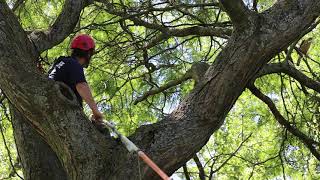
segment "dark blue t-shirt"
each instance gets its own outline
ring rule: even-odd
[[[56,61],[52,67],[49,72],[49,78],[58,81],[62,82],[69,86],[75,94],[80,105],[82,106],[82,99],[80,95],[76,89],[76,84],[81,83],[86,81],[83,68],[79,62],[74,58],[70,57],[59,57]]]

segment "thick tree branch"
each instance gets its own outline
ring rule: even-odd
[[[67,175],[58,158],[56,154],[44,140],[35,130],[28,121],[28,120],[23,117],[24,116],[11,105],[10,109],[12,120],[12,124],[14,131],[14,135],[15,141],[20,158],[22,166],[23,175],[26,180],[31,180],[35,178],[39,179],[65,180],[67,179]]]
[[[104,138],[88,120],[81,108],[77,105],[76,98],[69,88],[62,84],[49,81],[47,77],[40,75],[33,63],[32,45],[26,35],[16,17],[4,1],[0,0],[0,83],[1,88],[8,99],[20,113],[22,113],[58,156],[66,171],[69,179],[102,179],[108,174],[102,170],[106,169],[108,158],[110,158],[110,147],[113,146],[111,141],[100,141]],[[71,98],[64,96],[65,93],[69,94]],[[103,164],[100,159],[104,159]]]
[[[246,6],[242,0],[231,0],[233,1],[227,0],[219,0],[223,7],[225,11],[226,11],[234,25],[235,25],[235,28],[240,28],[238,27],[247,25],[247,22],[249,17],[249,13],[250,11]]]
[[[278,73],[284,73],[292,77],[302,84],[303,85],[320,93],[320,82],[317,81],[310,78],[294,67],[294,65],[289,61],[284,61],[280,63],[276,63],[268,64],[257,74],[256,78],[258,78],[269,74]]]
[[[60,43],[67,37],[71,34],[79,19],[82,9],[84,8],[92,2],[91,0],[66,0],[64,6],[64,7],[61,13],[54,23],[49,29],[42,31],[35,30],[29,34],[29,38],[31,39],[35,46],[37,51],[40,53],[46,50],[51,48],[56,45]]]
[[[314,140],[306,135],[297,128],[293,126],[290,122],[285,119],[278,110],[275,105],[269,97],[265,95],[258,89],[253,85],[250,85],[248,88],[254,95],[266,104],[267,104],[269,108],[278,122],[280,124],[285,127],[288,131],[299,139],[311,152],[319,161],[320,159],[320,154],[317,149],[319,148],[320,143]]]

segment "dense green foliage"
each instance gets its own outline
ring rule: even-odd
[[[87,79],[94,92],[95,98],[98,102],[107,119],[114,121],[122,132],[129,135],[142,124],[155,122],[173,110],[182,99],[193,88],[194,82],[189,80],[162,92],[151,96],[147,99],[134,105],[134,101],[148,91],[159,87],[184,75],[194,62],[203,62],[212,63],[223,46],[227,43],[227,39],[216,37],[203,37],[195,35],[183,37],[172,37],[147,50],[149,59],[148,63],[156,67],[150,68],[143,57],[145,52],[141,48],[155,36],[156,31],[140,26],[136,26],[129,20],[124,20],[120,17],[109,14],[100,3],[95,3],[84,10],[78,25],[73,34],[62,43],[42,54],[40,59],[46,71],[57,57],[70,54],[68,46],[72,38],[78,33],[89,33],[95,38],[98,45],[96,54],[93,59],[92,64],[86,71]],[[277,122],[267,106],[248,91],[245,91],[230,112],[224,124],[220,130],[213,134],[207,145],[197,154],[207,177],[212,173],[213,177],[219,179],[320,179],[320,165],[318,161],[302,143]],[[295,80],[284,74],[273,74],[261,78],[256,81],[256,85],[267,95],[272,99],[283,116],[306,134],[315,140],[319,140],[320,116],[320,96],[312,90],[307,89]],[[212,6],[203,8],[188,8],[180,10],[160,11],[154,11],[154,16],[142,17],[151,22],[159,22],[159,18],[164,18],[168,25],[179,28],[187,27],[191,24],[207,23],[208,24],[217,22],[226,28],[233,28],[224,12],[219,13],[219,8]],[[48,28],[55,20],[64,5],[62,0],[43,1],[27,0],[15,12],[26,31]],[[10,162],[14,165],[20,175],[21,171],[18,164],[7,101],[3,100],[0,113],[1,127],[4,137],[0,136],[0,178],[19,179],[13,172]],[[320,76],[318,71],[320,63],[319,58],[318,34],[319,28],[306,35],[313,38],[308,58],[303,59],[301,65],[296,67],[314,80],[319,80]],[[194,179],[199,179],[199,169],[193,159],[187,163],[188,174]],[[119,4],[123,3],[129,7],[142,7],[147,9],[147,2],[126,0],[114,2]],[[261,0],[258,4],[259,11],[263,11],[273,4],[273,0]],[[279,53],[271,62],[282,62],[286,57],[286,53]],[[174,177],[186,180],[185,173],[182,168],[175,173]],[[300,54],[293,50],[292,59],[295,64]],[[183,3],[195,4],[200,2],[187,0]],[[181,10],[191,13],[182,16]],[[86,106],[86,113],[91,113]],[[8,0],[9,5],[15,3]],[[161,3],[157,7],[162,7]]]

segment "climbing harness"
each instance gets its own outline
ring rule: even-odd
[[[131,141],[125,136],[120,133],[115,127],[113,124],[107,121],[103,121],[103,125],[105,125],[112,130],[113,133],[117,135],[120,139],[122,143],[130,153],[134,152],[138,154],[139,158],[141,159],[150,167],[164,180],[171,180],[166,173],[163,172],[148,156]]]

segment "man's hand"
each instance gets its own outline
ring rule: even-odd
[[[93,115],[92,115],[91,119],[97,123],[102,123],[104,118],[102,113],[99,111],[96,112],[92,111]]]

